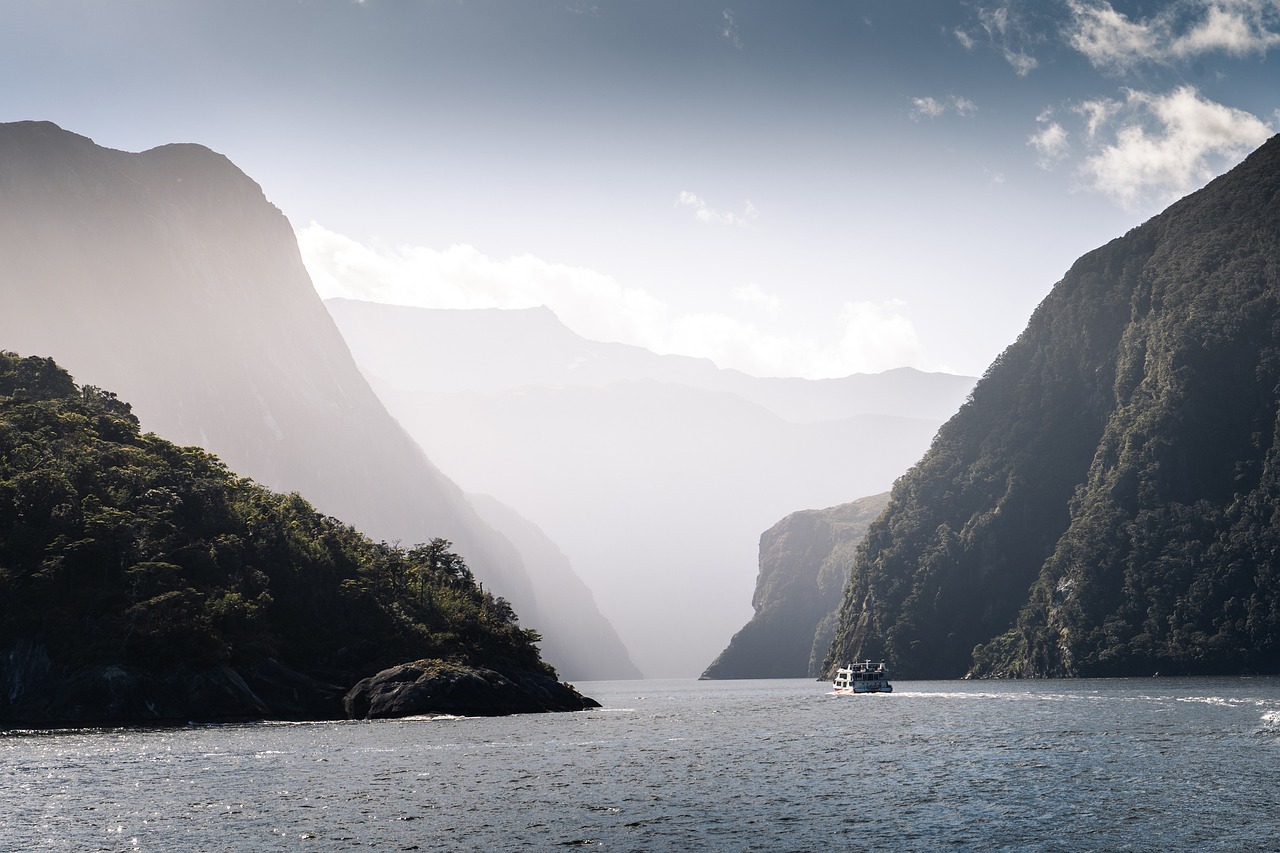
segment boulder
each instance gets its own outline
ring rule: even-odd
[[[343,703],[347,716],[354,719],[395,718],[418,715],[499,716],[509,714],[583,710],[600,706],[596,702],[549,676],[521,670],[513,670],[503,673],[488,669],[448,663],[436,660],[421,660],[391,667],[359,682],[344,696]]]

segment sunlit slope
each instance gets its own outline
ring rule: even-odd
[[[555,628],[541,623],[528,576],[514,547],[480,520],[455,484],[437,470],[370,390],[309,280],[288,219],[264,198],[261,188],[224,157],[197,145],[170,145],[137,154],[110,150],[46,122],[0,124],[0,347],[55,357],[83,382],[113,389],[132,402],[144,428],[218,454],[234,469],[274,489],[299,492],[321,510],[356,526],[375,538],[412,544],[438,537],[449,539],[489,587],[513,601],[525,623],[554,636]],[[571,675],[573,660],[556,660]]]
[[[612,680],[641,678],[642,674],[632,661],[615,628],[600,612],[592,592],[575,571],[567,556],[538,526],[495,498],[487,495],[469,495],[469,501],[483,519],[517,547],[528,570],[541,619],[555,630],[542,643],[544,658],[572,661],[573,678],[579,680]]]
[[[1273,138],[1238,167],[1133,231],[1080,259],[1037,309],[1025,331],[987,371],[967,405],[941,429],[928,453],[893,489],[889,505],[860,547],[827,667],[845,659],[888,657],[903,678],[953,677],[965,674],[1040,676],[1251,672],[1280,670],[1280,458],[1280,138]]]

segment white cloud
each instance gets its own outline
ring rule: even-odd
[[[918,121],[924,118],[932,119],[940,117],[950,112],[965,118],[972,117],[977,111],[977,106],[975,102],[967,98],[953,95],[941,99],[930,96],[912,98],[912,106],[909,114],[913,120]]]
[[[712,225],[724,225],[738,227],[750,227],[759,213],[754,205],[748,199],[741,214],[730,212],[721,212],[709,206],[704,199],[693,193],[686,191],[682,191],[677,196],[676,205],[680,207],[689,207],[693,209],[695,217],[698,221]]]
[[[611,277],[589,269],[548,262],[527,254],[499,262],[466,245],[440,250],[421,247],[371,247],[313,224],[296,232],[302,257],[321,298],[341,297],[420,307],[461,309],[549,307],[573,331],[593,340],[625,342],[657,351],[710,358],[720,366],[736,368],[755,375],[829,378],[908,365],[921,367],[922,355],[916,332],[903,303],[847,302],[833,318],[826,343],[811,335],[778,335],[727,313],[675,314],[666,303],[643,290],[624,287]],[[735,290],[736,297],[771,312],[779,311],[783,302],[753,283]]]
[[[744,45],[738,33],[738,29],[735,14],[732,9],[726,8],[722,14],[725,24],[722,30],[722,36],[732,44],[737,50],[741,51]]]
[[[1151,17],[1133,20],[1117,10],[1106,0],[1067,0],[1072,21],[1066,32],[1067,41],[1096,67],[1122,73],[1144,63],[1168,63],[1174,60],[1186,60],[1218,50],[1235,57],[1263,54],[1280,43],[1280,5],[1271,0],[1188,0],[1167,5]]]
[[[982,6],[977,9],[978,22],[988,41],[1010,65],[1018,76],[1026,76],[1038,67],[1038,61],[1029,51],[1028,46],[1041,38],[1031,35],[1014,3],[1006,0],[999,5]],[[974,42],[973,37],[957,29],[956,36],[968,50]]]
[[[1073,18],[1072,27],[1067,34],[1068,43],[1075,49],[1086,56],[1095,67],[1106,67],[1121,71],[1141,61],[1157,58],[1160,52],[1158,45],[1160,39],[1149,24],[1133,22],[1106,2],[1081,2],[1077,0],[1068,0],[1068,6]]]
[[[1039,131],[1031,135],[1026,143],[1038,152],[1037,164],[1044,169],[1051,169],[1054,165],[1065,157],[1069,149],[1068,132],[1061,124],[1042,115],[1038,120],[1042,125]]]
[[[953,33],[955,37],[964,49],[968,50],[972,50],[975,45],[975,41],[973,37],[963,30],[957,28]]]
[[[1026,76],[1038,67],[1038,60],[1033,56],[1023,51],[1017,51],[1010,49],[1004,49],[1003,54],[1007,62],[1011,65],[1018,76]]]
[[[674,319],[666,351],[709,358],[722,367],[731,366],[753,375],[772,376],[804,376],[808,378],[836,378],[860,372],[877,372],[905,365],[919,366],[922,361],[922,352],[914,326],[905,313],[906,305],[898,300],[880,303],[850,302],[843,305],[831,328],[835,338],[831,344],[821,344],[808,337],[800,338],[767,334],[753,325],[719,313],[693,314]]]
[[[1124,106],[1121,102],[1106,97],[1082,102],[1073,107],[1073,111],[1082,116],[1085,121],[1085,132],[1088,139],[1092,141],[1096,138],[1099,132]]]
[[[640,340],[659,334],[667,318],[667,305],[643,291],[623,287],[612,278],[586,268],[548,262],[527,254],[498,262],[468,245],[456,245],[443,250],[421,247],[373,248],[314,224],[297,232],[298,244],[315,287],[322,298],[341,297],[422,307],[458,309],[549,307],[567,324],[586,335],[602,340]]]
[[[923,117],[931,118],[935,118],[944,114],[946,107],[944,103],[932,97],[925,97],[921,98],[913,98],[911,114],[912,118],[918,120]]]
[[[843,306],[841,319],[844,329],[838,350],[841,362],[868,365],[870,371],[882,371],[895,365],[920,364],[921,348],[913,324],[905,314],[906,304],[898,299],[880,303],[864,302],[848,302]]]
[[[748,304],[761,308],[770,313],[777,312],[782,304],[782,299],[776,295],[765,292],[757,283],[752,282],[734,289],[733,296],[737,299]]]
[[[1151,199],[1167,203],[1192,190],[1237,162],[1276,131],[1253,114],[1202,98],[1194,88],[1186,85],[1162,96],[1128,89],[1125,104],[1094,106],[1086,112],[1092,122],[1097,116],[1114,115],[1118,125],[1112,142],[1098,146],[1095,153],[1085,159],[1080,171],[1093,188],[1106,193],[1130,209]]]
[[[1187,32],[1173,41],[1170,46],[1170,53],[1181,58],[1193,57],[1200,54],[1220,50],[1232,56],[1241,57],[1257,53],[1263,54],[1280,43],[1280,34],[1270,28],[1277,23],[1274,4],[1233,0],[1207,3],[1206,16]],[[1272,15],[1266,14],[1269,6]]]

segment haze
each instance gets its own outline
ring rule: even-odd
[[[438,309],[547,307],[581,337],[700,358],[759,377],[827,378],[906,367],[976,376],[1019,334],[1034,307],[1080,254],[1113,238],[1235,163],[1280,127],[1276,58],[1280,43],[1280,4],[1272,0],[1192,0],[1158,5],[1074,0],[1058,3],[702,2],[323,2],[55,2],[7,5],[0,40],[0,71],[14,84],[0,101],[0,120],[47,119],[110,147],[136,152],[176,141],[198,142],[224,154],[254,179],[290,220],[318,295]],[[536,485],[458,440],[428,454],[465,489],[535,495]],[[849,500],[886,487],[892,471],[858,482],[840,470],[807,470],[784,488],[788,511]],[[727,625],[748,609],[740,592],[718,596],[714,587],[698,599]],[[752,548],[734,529],[739,590],[750,586]],[[641,626],[654,603],[628,611],[620,594],[609,617]],[[603,555],[583,547],[574,565],[586,577],[604,572]],[[706,503],[705,513],[743,520],[741,511]],[[647,669],[670,672],[672,659],[655,652]]]

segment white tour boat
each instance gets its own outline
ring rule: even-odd
[[[869,660],[862,662],[856,662],[847,667],[838,669],[833,683],[834,693],[839,694],[854,694],[892,692],[893,688],[889,682],[887,669],[884,662],[876,663]]]

